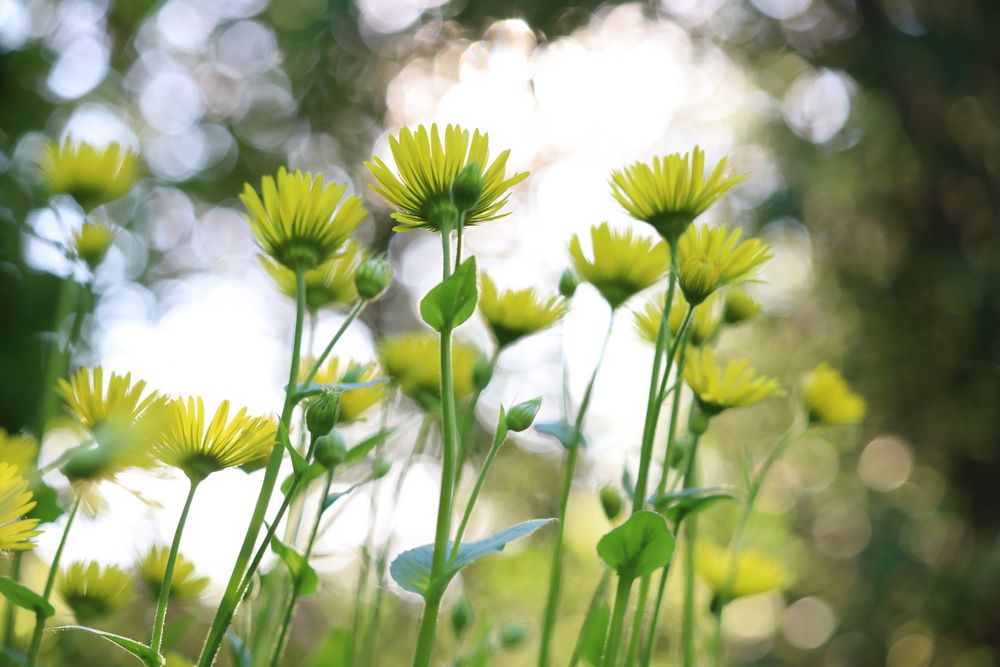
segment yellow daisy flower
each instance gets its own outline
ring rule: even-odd
[[[164,667],[194,667],[195,663],[178,653],[174,652],[168,652],[165,657],[165,663]]]
[[[77,255],[92,270],[100,264],[115,238],[115,230],[109,226],[100,223],[84,222],[80,229],[73,236],[74,244]]]
[[[443,141],[437,124],[433,124],[429,129],[421,124],[414,133],[407,127],[402,128],[397,137],[389,137],[389,144],[398,175],[394,174],[382,159],[375,157],[365,164],[377,182],[370,186],[395,209],[391,216],[401,224],[394,229],[401,231],[419,228],[440,229],[441,222],[435,209],[451,206],[454,214],[458,213],[457,206],[453,205],[453,187],[460,172],[471,166],[473,173],[478,171],[479,178],[470,201],[466,203],[464,225],[472,225],[504,217],[501,211],[509,197],[509,190],[528,176],[527,172],[519,172],[507,177],[506,166],[510,150],[505,150],[486,168],[489,158],[488,135],[475,131],[470,140],[470,132],[456,125],[445,126]]]
[[[350,304],[359,297],[355,285],[355,273],[359,267],[367,258],[367,252],[362,245],[352,238],[344,246],[338,255],[305,272],[305,296],[306,308],[315,312],[323,307]],[[260,256],[261,264],[283,293],[292,299],[296,298],[296,281],[294,272],[266,256]]]
[[[776,379],[757,374],[746,360],[729,361],[723,369],[719,367],[710,348],[693,348],[687,352],[684,372],[685,380],[704,407],[711,413],[716,413],[725,409],[750,406],[770,397],[782,396],[784,392]]]
[[[617,308],[632,296],[656,283],[668,270],[670,261],[668,247],[665,242],[637,236],[632,230],[614,230],[605,222],[590,229],[594,259],[586,258],[579,235],[574,235],[571,240],[569,250],[575,270],[583,280],[593,285],[602,295],[612,308]]]
[[[55,194],[69,194],[87,212],[98,206],[120,198],[130,190],[136,177],[137,167],[137,156],[117,143],[101,148],[85,143],[75,143],[65,140],[60,143],[50,142],[46,147],[41,163],[48,192]]]
[[[783,589],[790,584],[790,576],[781,563],[755,550],[743,550],[737,558],[731,587],[728,594],[729,599],[754,595]],[[726,549],[707,541],[697,541],[695,549],[695,569],[697,574],[716,596],[724,594],[732,563],[731,553]]]
[[[36,529],[39,523],[37,519],[24,519],[23,517],[35,507],[32,494],[28,489],[28,481],[19,475],[17,467],[0,461],[0,552],[11,551],[24,551],[34,549],[36,545],[29,540],[42,532]]]
[[[718,288],[750,280],[760,266],[770,258],[770,249],[764,242],[753,238],[740,242],[741,230],[737,228],[731,231],[725,226],[714,228],[702,225],[689,229],[680,239],[678,245],[679,284],[689,303],[697,305]]]
[[[344,362],[334,356],[321,367],[313,379],[314,384],[336,384],[368,382],[379,377],[375,363],[363,364],[353,361]],[[343,423],[351,423],[357,421],[373,406],[377,404],[385,397],[387,384],[381,383],[368,387],[343,391],[339,394],[339,411],[338,422]],[[300,373],[300,382],[302,382],[314,363],[310,361],[302,365],[303,369]]]
[[[723,318],[726,323],[731,325],[742,323],[755,317],[761,312],[762,308],[761,304],[755,300],[744,290],[740,288],[732,288],[726,292],[724,303],[724,311]]]
[[[695,310],[688,332],[687,343],[696,346],[700,346],[711,341],[718,331],[721,323],[716,300],[712,295]],[[655,344],[662,316],[662,305],[665,299],[665,294],[661,293],[649,299],[642,309],[633,312],[635,326],[641,338]],[[677,298],[672,306],[668,315],[668,329],[671,337],[676,338],[689,307],[683,298]]]
[[[387,337],[382,340],[378,349],[380,365],[405,394],[427,407],[437,404],[440,400],[440,351],[438,335],[422,331]],[[452,343],[452,358],[455,396],[460,399],[471,394],[474,388],[473,373],[479,354],[473,347],[460,343]]]
[[[651,225],[669,242],[675,242],[694,220],[743,179],[745,175],[730,177],[724,175],[727,158],[720,160],[706,178],[704,171],[704,153],[696,146],[690,154],[674,154],[654,158],[652,164],[638,162],[630,166],[612,173],[611,182],[613,196],[633,217]]]
[[[553,325],[565,315],[567,308],[565,300],[555,295],[543,300],[534,289],[510,290],[499,291],[493,281],[484,273],[478,306],[481,312],[501,348],[511,344],[521,338],[538,332]]]
[[[186,401],[182,399],[171,401],[167,406],[167,425],[159,441],[153,448],[155,456],[164,463],[182,470],[193,481],[199,481],[211,474],[225,468],[239,466],[268,456],[275,441],[276,427],[271,420],[261,417],[249,416],[245,408],[241,409],[229,420],[230,403],[223,400],[206,428],[204,401],[200,398],[189,397]]]
[[[866,401],[851,389],[839,372],[823,362],[807,375],[803,382],[803,397],[811,422],[835,425],[847,425],[859,423],[864,417],[866,412]]]
[[[196,576],[194,568],[194,564],[186,559],[182,554],[178,554],[175,563],[169,593],[170,599],[177,600],[195,599],[199,597],[209,585],[208,577]],[[157,600],[160,594],[169,554],[169,547],[163,546],[155,546],[136,564],[142,581],[148,586],[152,599]]]
[[[367,214],[360,197],[353,195],[345,196],[347,184],[324,184],[323,176],[299,171],[290,173],[282,166],[275,177],[264,176],[260,196],[250,184],[246,184],[240,198],[249,213],[246,217],[257,240],[264,252],[289,269],[311,269],[334,257]]]
[[[114,565],[102,566],[95,562],[74,562],[62,571],[58,583],[58,591],[63,599],[73,612],[78,622],[88,624],[107,617],[124,608],[132,597],[133,580],[128,573]]]
[[[10,434],[0,426],[0,463],[6,463],[24,471],[30,470],[36,463],[38,452],[38,446],[36,441],[30,436],[18,434]]]

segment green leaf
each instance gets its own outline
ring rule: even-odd
[[[602,600],[589,613],[581,630],[580,643],[581,648],[580,654],[584,662],[595,667],[600,667],[611,611],[607,601]]]
[[[350,667],[349,659],[353,642],[353,632],[346,628],[334,628],[327,636],[308,662],[306,667]]]
[[[272,537],[271,548],[282,560],[286,565],[292,577],[295,588],[299,595],[307,596],[317,592],[319,583],[318,576],[307,560],[305,556],[283,542],[276,537]]]
[[[53,631],[78,630],[87,632],[102,638],[119,647],[136,657],[148,667],[162,667],[165,663],[165,658],[156,652],[149,646],[130,638],[104,631],[84,626],[62,626],[49,629]]]
[[[582,433],[572,425],[561,421],[553,421],[549,422],[542,422],[534,424],[534,429],[538,432],[552,437],[559,441],[566,449],[570,449],[578,444],[585,447],[587,446],[586,440]]]
[[[673,553],[675,541],[664,518],[656,513],[644,510],[632,514],[626,521],[603,536],[597,546],[597,551],[602,560],[622,577],[632,579],[645,576],[666,565]]]
[[[444,573],[440,585],[445,586],[456,573],[473,562],[490,554],[502,551],[508,543],[526,536],[556,519],[536,519],[520,523],[498,532],[480,541],[464,543],[458,547],[458,554],[451,569]],[[390,565],[390,575],[403,589],[424,596],[431,584],[431,569],[434,545],[425,545],[400,553]],[[449,554],[453,544],[449,542],[448,546]]]
[[[295,450],[290,441],[287,428],[283,423],[279,423],[278,434],[279,440],[290,455],[294,473],[298,475],[304,474],[309,465],[299,452]]]
[[[634,500],[635,492],[635,484],[630,471],[628,467],[623,468],[621,481],[623,489],[629,499],[630,500]]]
[[[226,633],[226,640],[230,650],[231,660],[234,667],[251,667],[252,663],[252,654],[244,641],[230,628]]]
[[[46,618],[54,615],[55,611],[52,605],[41,596],[18,582],[7,577],[0,577],[0,593],[15,605],[41,615]]]
[[[311,482],[323,475],[327,470],[323,465],[317,462],[313,462],[306,467],[302,474],[302,478],[297,489],[296,494],[301,493],[308,485]],[[297,476],[294,472],[284,479],[280,487],[282,494],[287,495],[291,488]]]
[[[365,439],[348,450],[345,460],[345,464],[359,460],[366,456],[372,449],[384,441],[396,430],[392,428],[387,428],[379,431]]]
[[[59,504],[57,492],[51,487],[39,479],[34,481],[31,487],[33,498],[36,504],[27,515],[26,518],[39,520],[40,523],[52,523],[66,512]]]
[[[649,499],[649,503],[659,512],[672,521],[677,522],[689,515],[703,510],[718,502],[728,500],[734,500],[736,496],[733,489],[726,487],[698,487],[666,493]]]
[[[434,329],[439,332],[452,329],[466,321],[474,312],[478,296],[476,263],[474,257],[470,257],[456,269],[453,274],[430,290],[420,303],[420,313],[423,320]]]
[[[349,494],[362,485],[365,482],[361,482],[353,485],[347,489],[342,491],[329,493],[324,499],[322,503],[322,511],[326,511],[330,507],[339,499]]]
[[[293,395],[293,399],[297,402],[309,397],[317,395],[327,390],[338,391],[347,391],[372,387],[381,384],[386,383],[390,380],[385,377],[381,377],[362,382],[350,382],[323,384],[313,383],[296,387],[296,391]]]

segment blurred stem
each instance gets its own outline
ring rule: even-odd
[[[568,452],[565,464],[559,502],[555,540],[553,547],[550,570],[548,593],[544,613],[538,660],[539,667],[549,667],[552,637],[557,618],[561,588],[565,523],[570,495],[578,457],[583,424],[591,399],[596,380],[604,359],[615,320],[616,310],[612,309],[607,328],[598,358],[582,399],[575,422],[571,444],[567,448]]]
[[[633,579],[619,574],[619,578],[607,641],[604,649],[602,663],[602,667],[616,667],[619,647],[623,630],[625,616],[627,609],[631,586]]]
[[[697,515],[692,515],[684,520],[683,525],[685,530],[684,549],[684,577],[682,623],[681,631],[682,663],[683,667],[695,667],[697,661],[695,642],[695,596],[694,549],[697,538]],[[697,482],[696,461],[692,451],[685,477],[684,489],[694,488]]]
[[[150,643],[150,647],[156,654],[160,653],[165,625],[167,608],[174,569],[184,529],[194,497],[200,481],[196,479],[191,479],[190,488],[176,528],[160,588]]]
[[[65,351],[59,345],[59,333],[65,320],[73,309],[74,298],[77,294],[77,284],[70,271],[61,281],[58,294],[52,330],[53,337],[46,356],[38,417],[35,429],[36,439],[41,447],[48,421],[56,401],[55,385],[65,369],[65,361],[73,341],[68,339]]]
[[[470,402],[461,425],[459,444],[458,474],[457,484],[460,479],[463,466],[469,450],[469,440],[475,419],[478,404],[485,387],[481,388],[477,388]],[[498,347],[493,353],[490,359],[488,368],[489,378],[493,376],[502,348]]]
[[[306,386],[310,384],[333,349],[336,344],[349,327],[352,322],[357,318],[367,303],[365,300],[359,300],[352,308],[341,326],[332,338],[324,350],[315,361],[309,372],[301,385]]]
[[[576,667],[579,663],[583,649],[583,641],[584,637],[583,632],[591,621],[605,595],[611,576],[611,570],[605,569],[588,606],[587,612],[584,618],[584,624],[578,637],[569,663],[569,667]]]

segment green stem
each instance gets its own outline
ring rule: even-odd
[[[161,648],[172,579],[184,528],[187,520],[194,496],[201,480],[191,479],[190,488],[183,509],[176,527],[171,547],[166,564],[160,588],[150,643],[150,647],[155,653],[159,653]]]
[[[694,563],[695,543],[697,539],[697,517],[693,515],[684,520],[685,536],[684,582],[683,595],[682,626],[681,630],[682,662],[683,667],[695,667],[697,662],[695,642],[695,580]],[[683,485],[685,489],[692,488],[696,485],[696,467],[693,451]]]
[[[485,387],[476,389],[469,404],[462,422],[460,430],[459,445],[458,473],[460,477],[462,467],[468,454],[469,444],[469,438],[471,433],[472,427],[475,422],[476,410],[480,399]],[[494,372],[502,349],[498,347],[491,356],[488,368],[489,376],[491,379]]]
[[[569,663],[569,667],[576,667],[579,663],[583,649],[584,631],[587,627],[605,596],[610,579],[611,574],[611,570],[605,570],[596,588],[589,604],[587,612],[584,618],[584,624],[578,637]]]
[[[41,390],[41,400],[39,408],[38,421],[35,428],[36,439],[41,444],[47,427],[47,423],[56,402],[55,386],[65,367],[65,354],[59,344],[59,333],[62,328],[63,323],[73,307],[73,298],[76,292],[77,284],[73,279],[71,272],[62,279],[58,294],[53,326],[53,339],[48,351]],[[67,340],[67,351],[71,342]]]
[[[648,598],[650,588],[651,574],[642,578],[639,590],[639,594],[630,634],[629,645],[628,643],[625,665],[635,665],[642,633],[644,616],[644,611]]]
[[[602,663],[603,667],[613,667],[617,664],[618,651],[623,631],[625,616],[633,578],[620,575],[616,592],[614,606],[608,635],[604,650]]]
[[[359,300],[349,312],[347,317],[319,357],[318,356],[302,384],[304,386],[310,384],[337,343],[349,327],[352,322],[357,318],[367,303],[365,300]]]

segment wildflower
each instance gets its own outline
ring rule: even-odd
[[[154,455],[164,463],[182,470],[192,481],[200,481],[212,473],[226,468],[238,466],[267,456],[275,440],[275,424],[266,418],[250,416],[245,408],[241,409],[229,420],[229,401],[222,401],[209,424],[205,427],[205,411],[203,399],[190,397],[186,401],[179,399],[170,402],[167,406],[167,426],[159,441],[154,447]]]
[[[693,305],[699,304],[718,288],[748,280],[761,265],[770,258],[768,246],[757,238],[739,242],[741,230],[737,228],[731,231],[727,227],[711,228],[703,225],[689,230],[680,238],[678,245],[679,284],[688,302]]]
[[[367,252],[360,243],[352,239],[348,241],[337,255],[307,271],[304,276],[306,309],[314,312],[325,307],[349,304],[358,298],[358,293],[355,287],[355,275],[359,268],[367,258]],[[296,279],[293,271],[267,257],[261,256],[262,265],[283,293],[292,299],[296,298]]]
[[[374,363],[362,364],[355,361],[344,362],[334,356],[320,368],[313,379],[313,383],[324,385],[334,384],[365,383],[374,380],[378,377],[378,369]],[[386,383],[378,383],[365,387],[339,391],[339,414],[338,421],[342,423],[352,423],[358,420],[372,407],[377,404],[385,397]],[[312,364],[305,364],[307,368]]]
[[[667,242],[675,243],[693,221],[746,176],[728,177],[723,175],[728,158],[721,159],[706,178],[704,174],[704,153],[696,146],[690,154],[675,154],[654,158],[652,164],[638,162],[630,166],[612,173],[611,182],[613,196],[633,217],[652,225]]]
[[[723,320],[728,324],[739,324],[755,317],[760,313],[762,308],[760,303],[756,301],[744,290],[740,288],[734,288],[727,291],[724,302]]]
[[[73,197],[82,208],[88,212],[98,206],[115,200],[126,194],[131,188],[136,176],[137,159],[135,154],[116,143],[101,148],[85,143],[75,143],[65,139],[62,143],[50,142],[47,146],[41,163],[48,191],[53,194],[67,194]]]
[[[197,599],[209,585],[209,578],[195,575],[194,564],[181,554],[177,554],[171,581],[169,593],[170,599],[179,600]],[[137,562],[137,569],[142,580],[149,589],[151,597],[155,600],[159,598],[165,574],[169,553],[169,548],[165,546],[154,546]]]
[[[807,375],[803,381],[803,397],[811,422],[833,425],[847,425],[859,423],[865,417],[866,407],[864,399],[850,388],[839,372],[823,362]]]
[[[100,264],[114,240],[115,230],[106,225],[92,222],[84,222],[80,229],[74,235],[74,243],[77,256],[86,263],[92,271]]]
[[[32,437],[20,434],[10,434],[0,426],[0,464],[4,463],[14,466],[23,471],[28,470],[34,466],[38,453],[38,444]]]
[[[391,264],[383,257],[375,257],[367,260],[359,267],[355,274],[355,285],[357,292],[362,299],[373,300],[382,295],[388,288],[392,280],[393,272]]]
[[[18,474],[18,467],[0,461],[0,552],[13,551],[24,551],[34,549],[35,544],[29,540],[42,532],[35,530],[39,523],[38,519],[24,519],[23,517],[35,507],[32,494],[28,489],[28,482]]]
[[[616,308],[633,296],[657,282],[667,271],[669,264],[669,256],[667,243],[637,236],[631,230],[621,231],[612,230],[607,222],[591,228],[591,237],[593,249],[593,260],[586,258],[583,252],[579,236],[575,234],[571,240],[569,250],[576,271],[583,281],[591,283],[602,295],[612,308]]]
[[[698,575],[713,592],[717,596],[728,594],[729,599],[753,595],[785,588],[789,583],[789,576],[782,564],[755,550],[744,550],[738,555],[732,576],[729,571],[733,568],[731,553],[718,545],[702,540],[696,544],[694,565]],[[733,577],[729,592],[725,590],[730,576]]]
[[[464,211],[464,225],[472,225],[504,217],[501,211],[509,197],[509,190],[529,175],[524,171],[507,177],[505,169],[510,150],[503,151],[484,172],[489,156],[488,135],[475,131],[470,140],[469,132],[456,125],[445,126],[443,143],[438,127],[435,123],[429,130],[421,124],[414,133],[407,127],[401,128],[398,137],[389,137],[390,148],[399,176],[394,175],[384,161],[375,156],[366,164],[376,181],[371,187],[395,209],[391,216],[400,224],[394,229],[402,231],[418,228],[441,230],[443,216],[456,216]]]
[[[406,395],[416,400],[426,408],[440,402],[440,350],[438,337],[430,332],[415,332],[384,338],[379,346],[379,355],[381,366]],[[456,342],[452,347],[453,382],[456,398],[461,398],[473,393],[473,370],[479,355],[474,347]]]
[[[557,296],[551,296],[543,300],[534,289],[510,290],[499,291],[493,281],[483,273],[479,305],[480,310],[501,348],[511,344],[523,337],[536,333],[551,326],[564,316],[567,308],[565,300]]]
[[[354,195],[344,196],[347,184],[324,184],[323,176],[299,171],[290,173],[282,166],[276,177],[266,176],[262,179],[261,196],[248,183],[240,197],[249,212],[247,219],[263,251],[279,263],[292,270],[306,270],[314,268],[335,256],[367,214],[360,197]]]
[[[719,367],[710,348],[696,348],[688,351],[684,373],[685,380],[699,400],[700,404],[713,414],[729,408],[745,407],[753,405],[767,398],[780,396],[784,393],[776,379],[759,375],[752,369],[746,360],[729,361],[723,369]]]
[[[124,608],[132,597],[132,579],[128,573],[114,565],[102,566],[95,562],[75,562],[62,571],[58,585],[60,595],[73,612],[78,622],[86,624],[105,618]]]
[[[713,295],[695,309],[688,329],[687,342],[695,346],[700,346],[712,341],[721,324],[715,299]],[[636,329],[644,340],[655,344],[658,335],[665,295],[661,293],[648,300],[644,308],[633,312]],[[668,329],[671,337],[676,338],[685,317],[690,307],[682,298],[678,298],[671,307],[668,316]]]

